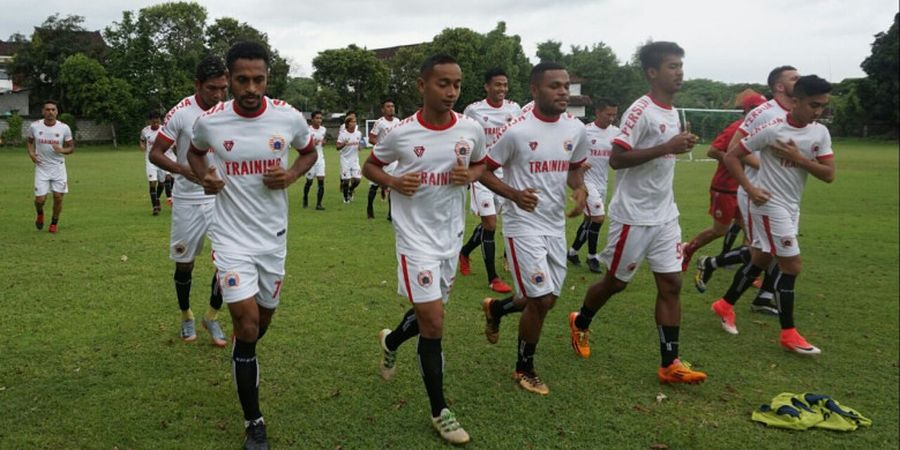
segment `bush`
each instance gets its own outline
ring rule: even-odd
[[[58,116],[58,120],[68,125],[71,131],[73,139],[75,139],[77,135],[77,123],[76,119],[74,115],[70,113],[63,113]]]
[[[0,140],[5,145],[14,145],[22,142],[22,132],[23,118],[16,113],[14,113],[7,119],[8,129],[3,132],[0,136]]]

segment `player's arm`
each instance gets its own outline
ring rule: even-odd
[[[375,134],[370,132],[368,135],[368,140],[369,144],[373,145],[373,146],[377,144],[377,135]]]
[[[522,209],[529,212],[533,212],[538,202],[537,190],[533,188],[528,188],[521,190],[517,190],[506,184],[494,174],[494,170],[500,167],[500,166],[488,159],[487,170],[484,170],[478,181],[496,194],[513,201]]]
[[[727,153],[735,149],[740,150],[740,141],[746,136],[740,128],[734,134],[729,142],[726,152]],[[758,170],[761,164],[756,154],[746,154],[746,152],[740,152],[745,154],[742,159],[744,164]]]
[[[169,172],[182,175],[187,179],[197,184],[201,184],[201,180],[195,174],[190,165],[181,165],[165,156],[165,152],[172,146],[173,141],[169,140],[168,137],[160,133],[154,143],[150,150],[149,159],[153,164],[162,169]],[[188,152],[189,161],[192,152]]]
[[[64,155],[69,155],[73,153],[75,149],[75,145],[74,140],[65,140],[63,146],[53,145],[53,149],[56,153]]]
[[[38,156],[37,158],[35,142],[33,137],[30,136],[26,138],[26,149],[27,153],[35,165],[40,162]]]
[[[712,146],[710,146],[706,153],[708,157],[716,160],[722,162],[726,153],[726,152],[723,151]]]
[[[203,186],[205,194],[212,195],[216,194],[224,188],[225,181],[218,177],[215,166],[208,166],[207,156],[209,149],[209,144],[207,138],[207,131],[202,121],[203,116],[194,123],[193,131],[193,135],[187,155],[187,159],[191,169],[194,174],[202,174],[200,185]]]
[[[421,172],[416,172],[406,173],[399,177],[394,176],[386,173],[382,168],[388,164],[376,159],[374,151],[366,160],[362,168],[362,173],[364,177],[381,186],[386,186],[406,196],[412,196],[418,188],[421,182]]]
[[[336,141],[336,149],[339,150],[346,146],[349,142],[348,140],[342,140],[340,135],[339,135]]]
[[[656,146],[644,149],[629,149],[623,146],[624,142],[617,140],[614,141],[612,152],[609,161],[609,165],[615,170],[637,166],[652,160],[668,154],[681,154],[690,152],[698,140],[696,136],[687,131],[676,135],[667,142]]]
[[[730,148],[729,151],[725,154],[723,162],[730,173],[744,189],[755,204],[761,205],[768,201],[771,196],[769,192],[752,184],[744,171],[744,165],[745,161],[748,157],[753,156],[748,148],[740,141],[736,148]]]
[[[806,159],[791,139],[787,142],[776,141],[770,146],[776,155],[783,159],[791,161],[808,172],[815,177],[827,183],[833,182],[835,177],[835,168],[833,158],[830,156],[819,159]]]

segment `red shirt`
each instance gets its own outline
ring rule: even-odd
[[[711,190],[735,195],[738,187],[738,182],[730,173],[722,161],[719,161],[710,186]],[[744,119],[738,119],[727,127],[716,137],[711,146],[719,151],[727,152],[727,147],[738,128],[744,121]]]

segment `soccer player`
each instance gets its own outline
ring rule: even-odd
[[[469,254],[481,244],[483,258],[487,276],[488,288],[499,293],[510,293],[513,289],[497,275],[495,260],[495,233],[497,222],[498,203],[495,199],[494,193],[477,181],[470,186],[471,209],[480,219],[480,224],[475,227],[471,236],[460,252],[460,274],[465,275],[471,274]],[[473,119],[483,126],[486,140],[489,144],[496,139],[501,129],[522,113],[518,103],[505,99],[508,92],[508,77],[502,69],[496,68],[486,72],[484,76],[484,89],[487,94],[486,98],[468,105],[463,114]],[[502,178],[502,168],[493,172],[498,178]]]
[[[534,110],[516,118],[502,130],[490,149],[487,159],[489,170],[479,180],[489,189],[514,203],[503,210],[503,229],[517,293],[525,302],[519,323],[516,368],[513,376],[518,385],[527,391],[547,396],[550,390],[537,374],[534,367],[534,357],[545,317],[561,293],[566,275],[566,246],[565,227],[566,185],[573,189],[573,198],[578,209],[584,208],[587,194],[580,165],[587,159],[589,143],[584,125],[566,112],[569,99],[569,75],[563,65],[546,62],[535,65],[530,76],[530,89],[535,102]],[[500,179],[491,172],[502,166],[505,178]],[[498,321],[503,308],[500,301],[496,303]]]
[[[195,121],[190,149],[189,162],[194,173],[203,175],[202,181],[205,192],[216,195],[210,235],[224,299],[231,313],[234,331],[233,372],[247,432],[244,448],[268,448],[265,424],[259,406],[259,369],[256,351],[257,342],[264,336],[280,299],[285,271],[288,202],[286,189],[312,167],[317,158],[311,132],[302,114],[283,101],[265,97],[270,55],[260,43],[239,41],[228,50],[226,58],[232,100],[215,106]],[[287,168],[289,147],[299,149],[299,157]],[[211,165],[208,164],[207,153],[211,154]]]
[[[160,130],[149,152],[150,162],[174,174],[176,186],[174,192],[177,200],[173,203],[169,251],[170,259],[175,262],[174,281],[176,296],[181,315],[181,339],[186,342],[196,341],[195,319],[190,306],[190,297],[192,285],[192,274],[196,257],[202,252],[205,238],[211,225],[215,196],[205,194],[197,176],[188,164],[188,153],[194,122],[199,117],[223,100],[227,86],[226,68],[220,57],[207,56],[198,64],[195,71],[194,94],[183,99],[167,113],[164,124]],[[225,348],[227,342],[217,317],[222,304],[222,296],[217,276],[214,272],[210,286],[209,306],[201,322],[208,331],[215,346]],[[172,161],[164,154],[174,145],[176,149],[176,161]]]
[[[381,105],[382,117],[377,120],[368,134],[368,143],[374,146],[386,135],[386,133],[399,124],[400,120],[394,116],[395,112],[395,104],[393,100],[388,98],[383,100]],[[372,182],[368,192],[367,203],[367,218],[374,219],[374,201],[377,195],[379,189],[379,185]],[[384,168],[387,173],[391,174],[396,166],[396,162]],[[390,202],[389,204],[387,218],[391,220]]]
[[[327,139],[326,129],[322,124],[323,117],[321,111],[314,111],[311,116],[311,130],[317,155],[316,163],[310,171],[306,173],[306,182],[303,189],[303,208],[308,208],[308,195],[313,183],[313,178],[317,180],[316,210],[324,210],[322,203],[324,195],[325,163],[323,146]]]
[[[339,133],[336,142],[336,147],[340,154],[340,160],[341,172],[340,177],[342,194],[344,199],[344,203],[348,203],[352,200],[355,189],[360,184],[361,178],[361,173],[359,163],[359,148],[362,137],[361,133],[357,128],[356,116],[348,114],[344,121],[344,128]]]
[[[605,208],[608,174],[609,159],[612,147],[612,140],[619,134],[619,128],[612,124],[618,116],[618,105],[612,100],[605,98],[598,98],[594,106],[595,120],[587,125],[586,129],[590,145],[590,149],[584,177],[588,194],[583,221],[577,230],[575,239],[568,252],[567,259],[575,265],[581,265],[577,253],[586,241],[588,245],[588,253],[587,264],[592,273],[601,273],[600,260],[597,251],[600,230],[605,219]]]
[[[687,262],[695,251],[716,239],[725,236],[729,231],[733,223],[742,223],[742,217],[737,205],[737,180],[732,177],[725,166],[723,160],[728,144],[744,120],[743,116],[729,125],[715,138],[707,152],[708,156],[717,160],[718,164],[710,185],[710,204],[708,213],[713,219],[712,226],[702,231],[685,246],[685,254],[683,262],[683,270],[687,269]],[[702,257],[698,262],[698,272],[695,278],[695,286],[700,293],[706,292],[706,286],[715,268],[727,265],[744,263],[742,255],[749,257],[749,249],[732,253],[726,249],[716,258]],[[743,111],[745,115],[758,106],[766,102],[765,98],[758,94],[751,94],[742,99]],[[707,266],[712,267],[710,271],[704,270]]]
[[[796,69],[791,66],[779,66],[770,72],[767,79],[767,83],[773,95],[772,99],[752,110],[746,117],[743,123],[728,144],[728,151],[734,151],[740,147],[740,140],[774,121],[784,121],[793,103],[793,87],[800,76]],[[778,264],[772,263],[765,271],[760,289],[756,297],[751,304],[751,311],[772,315],[778,315],[778,309],[774,299],[774,283],[779,269]],[[745,174],[751,183],[755,182],[759,161],[755,154],[751,154],[741,160],[745,165]],[[749,218],[750,199],[743,187],[739,186],[737,193],[738,204],[742,217]],[[738,281],[749,268],[750,263],[744,255],[745,262],[735,275],[734,282]],[[724,298],[731,302],[736,302],[739,296],[735,291],[725,293]],[[755,231],[752,222],[748,220],[746,224],[747,234],[751,241]]]
[[[26,136],[26,146],[27,152],[35,166],[34,189],[35,198],[34,203],[36,214],[35,225],[38,230],[42,230],[44,225],[44,206],[48,193],[53,192],[53,205],[51,223],[48,229],[49,233],[57,233],[59,217],[62,210],[64,196],[68,191],[65,155],[73,154],[75,147],[74,138],[68,125],[57,120],[59,112],[57,102],[53,100],[45,100],[42,107],[42,120],[33,122],[28,129]]]
[[[737,334],[733,303],[750,284],[774,259],[780,268],[774,284],[781,328],[780,344],[787,350],[805,355],[821,354],[821,350],[808,342],[796,330],[793,317],[795,294],[794,287],[802,266],[797,227],[800,203],[808,174],[830,184],[835,178],[835,169],[830,134],[825,126],[815,122],[822,114],[830,99],[831,84],[813,74],[798,78],[793,88],[794,99],[793,106],[784,120],[776,119],[741,140],[739,148],[729,151],[724,158],[727,167],[744,188],[751,200],[750,211],[750,223],[752,227],[751,264],[738,273],[726,296],[713,303],[712,308],[720,319],[723,329],[730,334]],[[754,182],[747,177],[740,160],[751,152],[758,155],[760,167]]]
[[[683,83],[683,48],[672,42],[657,41],[645,45],[638,51],[642,69],[650,87],[649,93],[636,100],[623,115],[620,135],[614,139],[609,165],[617,171],[616,189],[609,206],[610,225],[607,245],[600,256],[608,269],[601,281],[589,287],[580,311],[569,313],[571,343],[577,355],[586,358],[590,356],[589,327],[596,312],[614,295],[625,289],[643,260],[647,259],[657,286],[655,317],[659,335],[661,363],[656,375],[661,383],[701,383],[707,374],[693,370],[679,361],[679,336],[681,317],[680,293],[681,285],[681,231],[678,220],[679,212],[674,200],[673,182],[676,155],[689,152],[699,139],[687,130],[681,131],[678,114],[671,104]]]
[[[139,140],[141,149],[145,157],[145,172],[148,180],[149,192],[152,210],[152,215],[157,216],[160,212],[160,204],[159,195],[161,194],[160,183],[160,175],[164,176],[163,181],[167,183],[167,173],[152,163],[149,158],[150,151],[153,146],[161,127],[161,121],[159,113],[155,111],[151,111],[147,116],[148,124],[141,130]],[[167,189],[168,196],[171,200],[171,188]],[[166,150],[167,156],[170,151]]]
[[[484,169],[485,145],[484,133],[478,123],[454,112],[452,108],[459,95],[462,81],[462,71],[454,59],[445,55],[434,55],[425,60],[416,83],[423,99],[423,107],[413,115],[403,120],[377,144],[364,166],[364,173],[367,178],[380,185],[389,187],[395,209],[392,220],[396,235],[398,293],[408,299],[412,305],[395,330],[383,329],[379,334],[382,357],[380,372],[383,379],[390,380],[395,374],[396,353],[403,342],[418,335],[417,351],[420,369],[430,404],[432,423],[444,440],[454,444],[469,442],[469,436],[449,409],[443,393],[443,360],[442,345],[444,310],[454,280],[465,219],[463,211],[466,186],[480,176]],[[384,172],[383,167],[396,161],[398,164],[393,175]]]

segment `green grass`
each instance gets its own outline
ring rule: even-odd
[[[653,318],[654,287],[645,265],[629,288],[599,313],[593,327],[593,357],[577,360],[569,347],[565,315],[580,305],[585,289],[596,278],[583,268],[572,268],[556,308],[549,315],[535,361],[552,392],[546,399],[516,390],[510,378],[515,358],[515,316],[504,321],[500,343],[492,347],[483,339],[480,300],[488,293],[481,263],[475,260],[472,276],[459,278],[447,309],[445,387],[453,408],[473,438],[470,448],[646,448],[657,442],[673,448],[898,448],[898,150],[896,144],[845,141],[836,143],[837,180],[829,186],[810,177],[801,220],[804,271],[798,282],[797,323],[803,333],[825,353],[815,360],[788,354],[777,347],[778,319],[750,314],[746,297],[737,307],[740,336],[727,336],[707,308],[728,285],[733,272],[723,271],[713,279],[709,293],[700,296],[685,279],[681,346],[684,357],[711,375],[702,386],[663,387],[657,383],[658,346]],[[57,236],[33,230],[32,166],[23,149],[0,150],[0,273],[3,313],[0,323],[0,448],[237,449],[242,438],[241,414],[231,378],[229,351],[213,348],[202,328],[197,342],[187,346],[178,339],[178,314],[167,251],[170,211],[152,218],[147,198],[142,155],[134,149],[80,148],[68,160],[70,189]],[[280,307],[267,337],[260,343],[261,402],[274,448],[445,448],[429,425],[427,402],[416,365],[414,344],[401,347],[397,378],[388,384],[377,377],[377,330],[395,326],[408,303],[397,295],[392,227],[383,219],[386,203],[376,203],[379,220],[365,221],[365,182],[352,205],[341,204],[337,187],[337,153],[329,148],[325,212],[300,209],[300,184],[292,187],[287,275]],[[874,427],[847,434],[822,431],[793,432],[765,429],[750,421],[751,410],[784,391],[826,393],[873,418]],[[701,162],[677,164],[676,189],[685,240],[709,224],[707,186],[715,166]],[[212,266],[204,255],[195,269],[193,304],[197,315],[204,312]],[[721,245],[717,242],[701,253],[714,253]],[[669,398],[657,404],[658,392]]]

